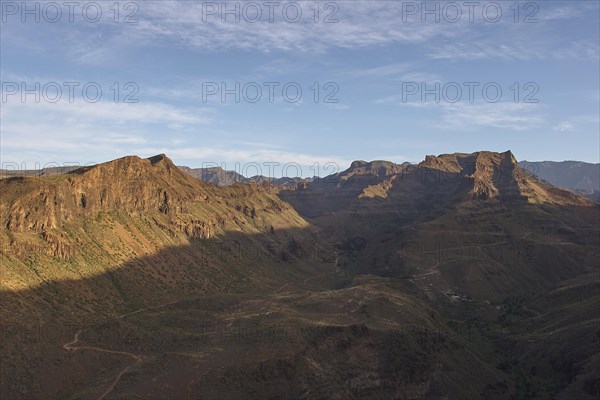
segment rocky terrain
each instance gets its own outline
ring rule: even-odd
[[[0,314],[2,325],[0,388],[6,398],[115,399],[143,398],[264,399],[290,398],[299,399],[596,399],[600,391],[598,339],[600,214],[599,204],[552,185],[521,168],[511,152],[429,155],[420,164],[354,161],[348,170],[330,176],[285,186],[265,182],[235,183],[237,177],[214,169],[209,180],[174,164],[165,154],[145,159],[133,156],[61,173],[14,176],[0,180],[0,201],[2,270]]]

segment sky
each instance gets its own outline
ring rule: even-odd
[[[293,2],[283,1],[232,1],[226,2],[176,1],[15,2],[1,1],[0,56],[0,163],[7,169],[98,163],[128,155],[147,157],[165,152],[176,164],[194,167],[219,166],[248,175],[291,176],[322,176],[346,169],[353,160],[420,161],[430,154],[511,150],[519,160],[576,160],[600,163],[600,17],[599,1],[472,2],[350,1]]]

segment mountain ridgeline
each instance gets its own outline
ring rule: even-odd
[[[196,169],[175,166],[165,154],[145,159],[132,156],[92,166],[40,173],[7,174],[0,181],[0,202],[2,270],[0,313],[2,321],[0,392],[13,399],[57,398],[356,399],[596,399],[600,392],[600,352],[598,348],[600,205],[571,191],[551,185],[552,180],[519,164],[512,153],[483,152],[430,155],[418,164],[356,161],[346,170],[323,178],[274,180],[262,177],[247,178],[218,168]]]
[[[600,164],[595,164],[577,161],[565,161],[561,162],[547,161],[535,162],[521,161],[517,164],[528,174],[536,176],[555,186],[570,190],[593,201],[600,202]],[[318,180],[327,179],[331,177],[320,178],[316,177],[284,177],[278,178],[259,175],[247,177],[236,171],[229,171],[217,166],[213,167],[195,168],[184,166],[178,166],[179,169],[197,179],[221,186],[226,186],[238,183],[261,183],[266,182],[280,186],[288,186],[303,185]],[[345,173],[353,173],[365,168],[369,168],[371,172],[377,175],[393,175],[387,168],[409,169],[415,166],[410,163],[397,164],[387,161],[355,161]],[[80,168],[76,166],[64,166],[62,167],[49,167],[39,170],[4,169],[0,171],[0,178],[15,177],[53,175],[66,173]]]
[[[570,190],[593,201],[600,202],[600,164],[594,164],[576,161],[568,161],[560,162],[546,161],[538,162],[520,161],[519,165],[527,174],[536,176],[558,187]],[[180,169],[198,179],[214,183],[218,185],[225,186],[235,183],[268,182],[281,186],[290,186],[307,184],[317,180],[329,179],[333,176],[322,178],[317,177],[307,178],[293,177],[271,178],[259,175],[250,177],[246,177],[235,171],[226,171],[219,167],[197,168],[193,169],[188,167],[181,166]],[[407,162],[401,164],[397,164],[387,161],[355,161],[343,174],[355,174],[368,169],[370,174],[381,175],[392,175],[403,170],[409,170],[415,166]]]

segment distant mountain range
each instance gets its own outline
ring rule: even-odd
[[[524,161],[520,161],[519,166],[528,171],[556,186],[572,190],[579,194],[597,202],[600,202],[600,164],[596,163],[595,164],[578,161],[565,161],[561,162],[549,161],[534,162]]]
[[[184,172],[200,180],[213,183],[220,186],[226,186],[238,183],[249,183],[253,182],[257,183],[268,182],[275,185],[284,186],[288,186],[306,182],[311,182],[314,178],[307,178],[293,177],[295,178],[285,177],[277,178],[258,175],[250,177],[246,177],[235,171],[229,171],[225,170],[220,167],[196,168],[192,168],[185,166],[179,166],[178,168]]]

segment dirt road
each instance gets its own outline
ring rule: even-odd
[[[122,369],[115,378],[112,383],[98,399],[98,400],[102,400],[113,390],[124,374],[128,372],[133,367],[143,362],[145,358],[140,354],[136,354],[128,352],[112,350],[93,346],[78,346],[79,339],[82,332],[80,329],[79,331],[75,333],[73,340],[64,344],[63,348],[68,351],[87,350],[95,351],[119,355],[124,355],[133,358],[135,362]],[[116,320],[122,319],[128,316],[145,311],[161,308],[178,302],[177,300],[172,302],[166,303],[151,307],[141,309],[115,317]]]

